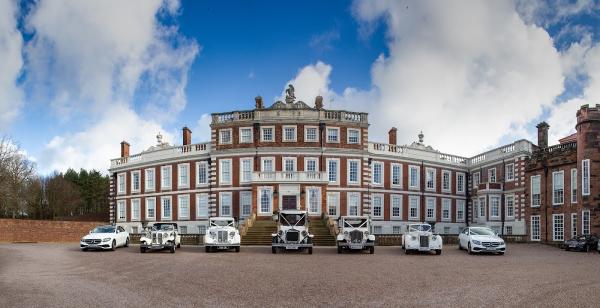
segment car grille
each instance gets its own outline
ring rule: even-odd
[[[217,242],[222,243],[226,243],[227,241],[227,231],[217,231]]]
[[[485,247],[497,247],[501,244],[497,242],[482,242],[482,245]]]
[[[350,232],[350,238],[352,243],[358,243],[362,242],[363,236],[363,232],[362,232],[358,230],[354,230]]]
[[[286,232],[286,241],[291,242],[295,242],[299,241],[299,232],[294,230],[292,231],[293,230]]]
[[[427,236],[422,236],[424,235],[420,236],[420,247],[429,247],[429,237]]]
[[[163,238],[162,233],[153,233],[152,236],[152,244],[163,244]]]
[[[102,241],[99,239],[87,239],[86,238],[85,243],[90,244],[98,244]]]

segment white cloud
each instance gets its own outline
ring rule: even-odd
[[[334,48],[334,43],[340,40],[340,31],[336,28],[334,28],[319,34],[312,36],[309,42],[309,46],[314,49],[320,52],[323,52],[331,50]]]
[[[16,18],[17,10],[17,6],[15,2],[11,1],[0,1],[0,100],[0,129],[8,127],[18,114],[23,103],[23,92],[17,84],[17,80],[21,73],[23,62],[21,52],[23,43],[23,39],[20,32],[16,29],[17,23]]]
[[[39,2],[26,19],[26,28],[33,33],[33,37],[24,50],[27,58],[27,86],[40,97],[46,98],[53,111],[65,124],[75,119],[88,124],[80,131],[54,137],[42,152],[40,166],[41,171],[63,170],[68,167],[105,169],[109,163],[109,159],[118,156],[119,142],[124,138],[130,142],[135,153],[154,143],[154,137],[158,131],[165,131],[161,127],[170,121],[185,108],[186,102],[184,90],[187,84],[187,74],[200,48],[195,41],[182,37],[176,26],[161,24],[161,17],[169,18],[179,13],[179,1],[168,0],[130,1],[84,1],[58,0]]]
[[[296,100],[303,101],[309,105],[313,105],[316,96],[323,96],[324,102],[328,102],[336,94],[329,88],[330,80],[330,74],[332,70],[332,66],[319,61],[317,63],[306,66],[299,70],[296,76],[285,84],[284,88],[280,97],[274,99],[283,101],[285,97],[285,91],[290,83],[294,86]]]
[[[599,1],[593,0],[578,0],[574,1],[570,0],[533,1],[528,0],[517,0],[516,3],[517,10],[523,19],[528,23],[533,23],[542,26],[547,27],[562,21],[571,16],[596,11],[600,5]]]
[[[210,142],[211,138],[211,130],[210,126],[212,119],[211,114],[202,114],[198,120],[194,128],[191,128],[193,132],[193,143]]]
[[[512,3],[501,1],[444,2],[434,1],[359,1],[354,4],[353,11],[357,19],[368,26],[383,20],[387,28],[389,54],[380,56],[373,64],[371,74],[373,87],[365,93],[355,90],[335,99],[348,109],[369,110],[372,127],[371,138],[377,140],[386,140],[385,133],[393,126],[398,128],[399,142],[408,143],[414,141],[419,131],[424,130],[426,142],[443,151],[464,155],[472,155],[487,147],[497,145],[503,136],[522,133],[524,126],[541,115],[543,108],[552,106],[553,99],[563,91],[563,80],[560,56],[553,46],[553,41],[545,30],[534,25],[528,25],[519,17]],[[311,85],[326,93],[331,90],[322,89],[329,81]],[[361,95],[364,99],[356,99],[356,95]]]

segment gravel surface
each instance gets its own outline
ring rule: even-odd
[[[487,255],[469,255],[453,246],[446,246],[441,256],[429,255],[404,255],[399,247],[377,247],[374,255],[355,253],[337,254],[334,248],[315,248],[313,256],[303,253],[287,253],[271,254],[270,247],[242,247],[241,252],[204,253],[203,247],[182,247],[174,255],[166,251],[140,254],[138,246],[103,252],[81,252],[75,244],[0,244],[0,307],[150,307],[160,303],[162,307],[245,306],[259,307],[272,306],[433,306],[508,306],[541,307],[559,306],[598,307],[600,284],[600,254],[567,252],[552,247],[533,244],[512,244],[505,256]]]

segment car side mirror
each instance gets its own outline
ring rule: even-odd
[[[117,229],[116,232],[117,234],[120,233],[120,230]]]

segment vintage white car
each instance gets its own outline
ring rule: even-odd
[[[84,236],[80,241],[80,250],[86,251],[90,249],[115,250],[118,246],[128,247],[129,243],[129,233],[120,226],[104,225],[106,226],[99,226],[90,231],[88,235]]]
[[[369,250],[370,254],[374,254],[375,236],[371,232],[371,222],[369,216],[341,216],[338,221],[339,234],[337,236],[337,251],[339,255],[344,249],[352,250]]]
[[[154,223],[150,229],[145,231],[141,236],[140,241],[140,252],[144,253],[149,250],[157,250],[168,249],[171,253],[175,253],[175,248],[180,248],[181,242],[181,236],[178,231],[176,223]]]
[[[241,238],[239,232],[236,227],[235,219],[231,217],[213,217],[209,219],[209,226],[204,237],[205,252],[209,252],[218,249],[235,249],[236,253],[240,251],[240,246]]]
[[[307,249],[309,254],[312,254],[313,250],[313,242],[312,244],[313,235],[309,233],[308,226],[309,225],[308,214],[306,211],[294,210],[281,210],[277,216],[277,233],[272,234],[272,253],[275,254],[278,249],[293,250],[302,250]]]
[[[459,242],[458,247],[460,250],[467,249],[468,253],[472,254],[476,252],[486,252],[497,253],[503,255],[506,250],[506,245],[503,239],[498,236],[493,230],[487,227],[467,227],[460,233],[458,238]]]
[[[402,248],[405,252],[407,254],[414,251],[427,252],[434,251],[439,256],[442,252],[442,236],[433,233],[431,225],[424,223],[417,223],[415,224],[408,224],[406,232],[402,236]]]

